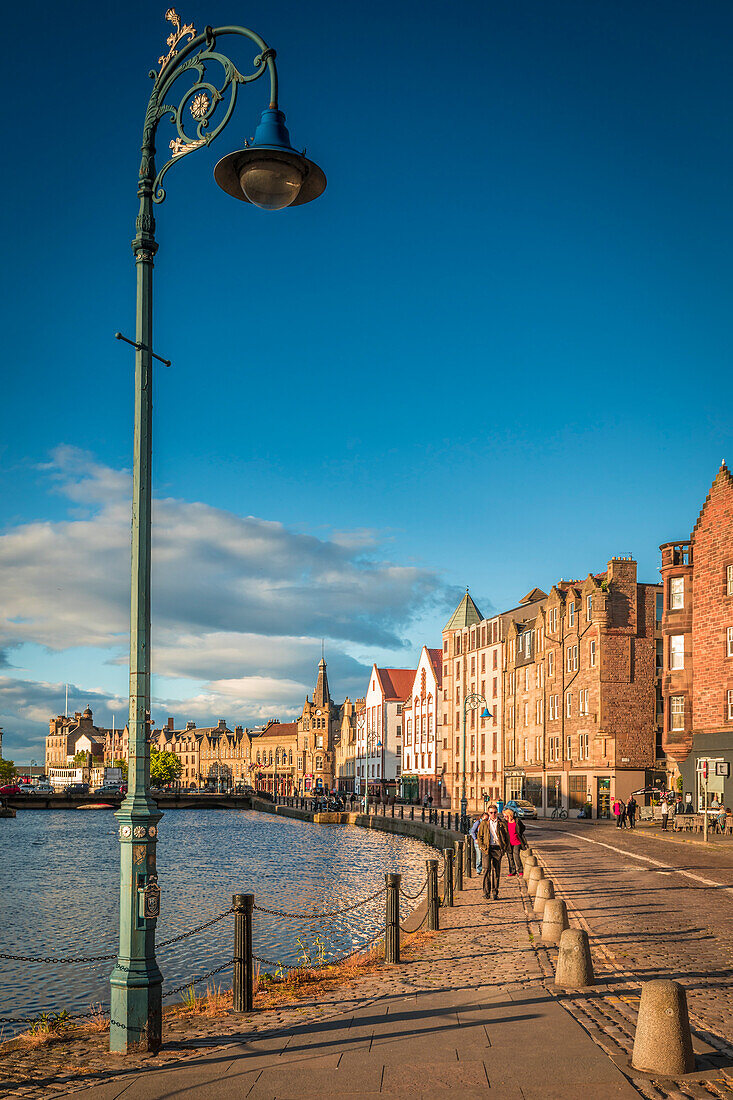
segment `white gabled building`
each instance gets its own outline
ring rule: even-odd
[[[414,674],[409,694],[403,706],[402,769],[402,794],[404,798],[421,801],[426,797],[432,798],[435,806],[440,806],[445,792],[442,776],[442,746],[440,726],[443,653],[441,649],[433,649],[423,646],[417,668]]]
[[[405,699],[409,697],[415,674],[413,669],[379,668],[374,664],[364,702],[363,720],[357,715],[356,771],[359,779],[359,793],[363,793],[365,782],[371,796],[387,796],[399,793],[402,759],[402,709]]]

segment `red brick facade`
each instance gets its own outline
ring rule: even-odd
[[[726,466],[722,464],[709,492],[688,542],[665,543],[661,546],[664,593],[663,633],[664,637],[664,747],[679,763],[684,777],[684,788],[700,800],[695,777],[695,763],[698,758],[729,759],[733,756],[733,478]]]

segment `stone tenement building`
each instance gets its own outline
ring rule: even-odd
[[[273,794],[292,795],[297,792],[297,722],[282,723],[278,720],[271,720],[261,731],[256,730],[251,733],[251,750],[252,758],[251,781],[256,790],[263,790]]]
[[[121,736],[120,732],[107,729],[94,726],[92,710],[88,706],[83,712],[75,712],[73,717],[61,715],[49,719],[49,733],[46,739],[45,756],[45,767],[47,775],[50,768],[66,768],[77,752],[86,752],[97,766],[104,764],[111,765],[115,758],[111,752]]]
[[[662,623],[663,643],[663,663],[664,749],[679,765],[685,794],[690,795],[697,809],[704,805],[704,783],[697,771],[699,761],[708,760],[708,796],[717,795],[724,806],[733,802],[733,782],[724,773],[733,765],[733,478],[723,462],[709,491],[689,540],[663,543],[661,547],[664,606]]]
[[[238,725],[233,732],[228,727],[225,719],[219,719],[217,726],[197,728],[194,722],[188,722],[183,729],[174,730],[174,719],[169,717],[166,726],[153,732],[152,743],[160,750],[174,753],[181,761],[180,783],[184,786],[201,787],[210,784],[218,787],[250,783],[251,743],[251,732]]]
[[[486,620],[467,591],[443,631],[441,723],[441,768],[445,796],[452,808],[459,809],[465,779],[466,795],[470,812],[483,809],[485,799],[499,799],[503,792],[503,737],[504,715],[505,632],[515,619],[523,620],[533,615],[545,593],[535,589],[524,598],[519,607]],[[464,701],[471,693],[485,697],[491,718],[480,718],[484,706],[466,707],[465,754],[463,732]]]
[[[638,583],[636,562],[629,558],[613,558],[604,573],[589,576],[583,581],[561,581],[533,607],[534,615],[515,619],[505,631],[505,797],[526,797],[547,815],[557,805],[574,810],[591,806],[593,816],[608,817],[613,798],[623,798],[652,781],[657,760],[658,729],[656,652],[660,626],[657,610],[659,585]]]

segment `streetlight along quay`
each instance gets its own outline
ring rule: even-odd
[[[483,709],[480,716],[481,719],[490,718],[491,714],[488,709],[488,705],[484,695],[477,693],[467,693],[463,701],[462,748],[463,767],[461,805],[461,831],[467,834],[469,829],[468,814],[468,806],[466,780],[467,776],[467,740],[466,736],[467,712],[469,708],[474,712],[483,702]]]
[[[120,949],[111,978],[110,1050],[124,1052],[141,1045],[154,1052],[160,1047],[162,1024],[162,976],[155,959],[155,929],[159,903],[156,868],[156,846],[161,815],[149,792],[150,764],[150,632],[152,384],[153,352],[152,309],[153,258],[157,249],[153,208],[167,197],[161,182],[171,167],[193,152],[210,144],[231,119],[240,85],[251,83],[267,72],[270,78],[270,99],[250,144],[220,160],[214,171],[216,181],[225,192],[269,211],[310,202],[321,194],[327,184],[322,170],[291,146],[284,115],[279,109],[275,52],[254,32],[241,26],[207,27],[200,36],[170,8],[165,15],[174,28],[167,41],[169,50],[149,76],[155,81],[145,116],[138,185],[139,209],[133,246],[137,278],[135,353],[135,395],[133,472],[128,795],[117,813],[120,841]],[[250,40],[257,49],[252,72],[243,76],[229,57],[217,49],[219,39],[232,35]],[[176,135],[169,143],[170,157],[156,173],[155,146],[158,123],[165,117],[175,126]],[[192,82],[182,97],[172,89],[175,82],[186,73]],[[206,67],[215,69],[209,79]]]

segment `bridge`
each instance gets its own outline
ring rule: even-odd
[[[88,795],[57,793],[50,795],[24,795],[12,797],[3,796],[3,800],[6,805],[20,811],[31,810],[51,810],[78,809],[91,806],[107,806],[116,810],[124,799],[123,795],[100,795],[92,792]],[[252,805],[250,796],[242,794],[219,794],[202,792],[186,793],[168,791],[151,796],[162,810],[184,809],[251,809]]]

